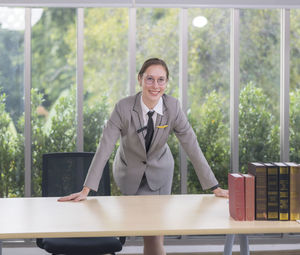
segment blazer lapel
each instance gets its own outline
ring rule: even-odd
[[[142,115],[142,110],[140,102],[141,92],[136,95],[136,96],[134,104],[132,111],[132,116],[136,131],[139,138],[141,142],[144,149],[146,150],[145,147],[145,140],[144,138],[146,134],[146,129],[143,130],[142,128],[144,127],[144,123]]]

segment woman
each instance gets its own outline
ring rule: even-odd
[[[120,144],[115,157],[113,167],[113,172],[116,183],[124,195],[151,195],[170,194],[172,184],[174,161],[170,150],[167,144],[169,133],[174,132],[192,162],[203,189],[211,189],[216,196],[228,197],[228,191],[221,189],[198,144],[196,136],[181,108],[178,100],[164,93],[169,79],[169,73],[167,65],[163,60],[156,58],[151,58],[144,63],[138,75],[138,80],[142,91],[133,96],[126,97],[117,103],[104,130],[97,150],[86,178],[82,191],[59,199],[59,201],[78,201],[86,199],[90,189],[97,191],[104,167],[111,154],[118,139],[120,138]],[[165,254],[163,246],[163,236],[149,236],[144,238],[144,254],[159,255]]]

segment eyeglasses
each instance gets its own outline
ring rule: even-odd
[[[156,82],[155,81],[154,77],[150,75],[146,75],[144,78],[145,83],[148,85],[152,85]],[[164,86],[166,84],[167,80],[165,77],[159,77],[156,81],[159,86]]]

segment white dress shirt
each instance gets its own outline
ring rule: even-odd
[[[144,126],[147,126],[148,120],[149,117],[148,117],[147,113],[150,111],[154,111],[154,113],[152,117],[154,125],[155,126],[157,115],[158,114],[163,115],[163,100],[161,96],[158,102],[155,107],[151,110],[145,105],[142,99],[142,95],[141,97],[141,105],[143,117],[144,122]]]

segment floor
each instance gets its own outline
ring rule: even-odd
[[[223,249],[223,245],[204,245],[198,246],[194,245],[190,246],[177,246],[174,245],[170,246],[165,246],[168,255],[174,254],[175,255],[191,254],[194,255],[217,255],[222,254]],[[284,245],[280,244],[281,245],[250,245],[250,254],[263,255],[300,255],[300,244],[288,244]],[[49,254],[38,248],[28,247],[9,248],[5,247],[2,251],[2,255],[44,255]],[[142,254],[142,246],[125,246],[122,251],[117,254],[136,255]],[[233,254],[239,254],[239,246],[234,244],[233,250]]]

